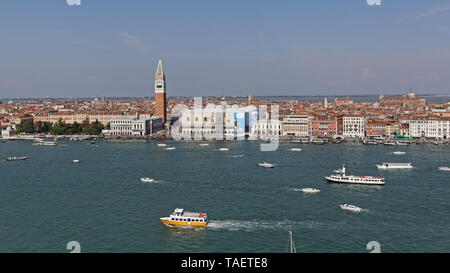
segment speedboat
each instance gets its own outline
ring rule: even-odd
[[[161,222],[168,226],[172,226],[193,227],[206,227],[208,223],[208,221],[206,213],[200,212],[188,212],[181,208],[176,208],[172,214],[168,217],[164,217],[160,218]]]
[[[5,160],[8,161],[16,161],[27,160],[30,158],[28,157],[9,157]]]
[[[304,188],[301,190],[305,193],[319,193],[320,191],[319,189],[311,188]]]
[[[414,167],[410,164],[412,163],[383,163],[380,165],[376,164],[377,168],[380,169],[410,169]]]
[[[164,143],[158,143],[160,144],[156,144],[160,147],[165,147],[168,145]]]
[[[294,151],[300,151],[303,149],[299,148],[292,148],[289,150]]]
[[[341,209],[348,210],[356,212],[360,212],[362,209],[359,207],[352,205],[346,204],[342,204],[344,205],[340,205]]]
[[[402,155],[406,153],[402,151],[396,151],[394,152],[392,153],[396,155]]]
[[[140,179],[141,181],[141,182],[145,183],[149,183],[154,182],[154,179],[145,177]]]
[[[177,148],[173,147],[168,147],[164,149],[168,150],[174,150]]]
[[[384,185],[386,180],[382,177],[366,176],[362,176],[346,175],[346,170],[345,163],[342,168],[334,171],[337,174],[329,175],[331,176],[326,176],[325,178],[328,182],[341,183],[355,184],[372,185]]]
[[[81,161],[79,160],[73,160],[73,163],[79,163]]]
[[[267,168],[274,168],[274,165],[270,163],[266,162],[262,162],[264,163],[260,163],[257,165]]]
[[[440,169],[438,170],[445,171],[450,171],[450,167],[447,167],[443,166],[438,168]]]
[[[230,149],[228,148],[219,148],[219,151],[227,151]]]

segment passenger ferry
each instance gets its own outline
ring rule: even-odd
[[[410,164],[412,163],[382,163],[382,165],[380,165],[376,164],[377,168],[380,169],[410,169],[414,167]]]
[[[206,213],[201,212],[199,213],[183,211],[185,210],[181,208],[176,208],[172,214],[168,217],[163,217],[159,219],[166,225],[169,226],[198,227],[206,227],[208,223],[207,217]]]
[[[354,184],[375,185],[384,185],[386,180],[382,177],[366,176],[356,176],[352,175],[348,176],[345,174],[346,168],[344,163],[342,169],[335,170],[336,174],[324,177],[328,182],[343,183]]]

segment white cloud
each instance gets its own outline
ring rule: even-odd
[[[123,40],[123,45],[129,47],[137,49],[140,51],[144,53],[148,53],[150,51],[150,47],[149,49],[142,40],[142,39],[134,35],[129,34],[124,32],[120,32],[119,34]]]

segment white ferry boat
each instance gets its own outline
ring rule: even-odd
[[[340,205],[341,209],[348,210],[356,212],[360,212],[362,209],[359,207],[352,205],[346,204],[342,204],[344,205]]]
[[[270,163],[266,162],[262,162],[264,163],[258,163],[258,165],[266,168],[274,168],[274,165]]]
[[[149,183],[154,182],[154,179],[145,177],[144,177],[140,179],[141,181],[141,182],[145,183]]]
[[[163,217],[159,219],[166,225],[169,226],[174,226],[195,227],[206,227],[208,223],[208,221],[206,213],[200,212],[199,213],[193,212],[188,212],[181,208],[176,208],[172,214],[168,217]]]
[[[450,171],[450,167],[447,167],[443,166],[438,168],[440,169],[438,170],[445,171]]]
[[[319,189],[311,188],[304,188],[303,187],[302,192],[307,193],[319,193],[320,191]]]
[[[342,168],[334,171],[336,174],[324,177],[328,182],[343,183],[353,184],[374,185],[384,185],[386,180],[382,177],[366,176],[357,176],[351,175],[347,176],[345,172],[346,170],[345,163]]]
[[[410,164],[412,163],[383,163],[380,165],[376,164],[377,168],[380,169],[410,169],[414,167]]]

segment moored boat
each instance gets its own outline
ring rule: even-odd
[[[208,221],[206,213],[200,212],[199,213],[195,212],[188,212],[181,208],[176,208],[172,214],[168,217],[164,217],[160,218],[161,222],[168,226],[172,226],[193,227],[206,227],[208,223]]]
[[[168,150],[174,150],[177,148],[175,147],[168,147],[164,149]]]
[[[328,182],[341,183],[355,184],[372,185],[384,185],[386,180],[382,177],[366,176],[362,176],[346,175],[346,170],[345,163],[342,168],[334,171],[337,174],[329,175],[331,176],[326,176],[325,178]]]

